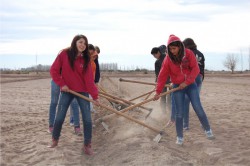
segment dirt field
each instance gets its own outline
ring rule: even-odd
[[[75,166],[85,165],[102,166],[112,166],[123,165],[127,166],[154,165],[193,165],[198,166],[202,165],[231,166],[245,166],[250,165],[250,90],[250,75],[217,75],[209,74],[205,79],[201,93],[201,98],[204,109],[208,117],[216,139],[211,141],[206,138],[204,133],[201,128],[197,117],[192,109],[190,111],[190,130],[184,133],[184,144],[182,148],[175,144],[176,138],[175,127],[165,128],[165,133],[159,143],[152,141],[158,133],[120,116],[115,115],[105,119],[104,121],[109,127],[108,133],[97,119],[106,116],[112,112],[102,108],[94,108],[99,111],[95,114],[92,114],[94,123],[92,145],[96,155],[90,157],[83,154],[81,150],[83,137],[73,134],[73,128],[69,124],[69,112],[64,123],[58,147],[53,149],[47,148],[51,141],[51,135],[47,133],[48,127],[48,114],[50,99],[50,80],[49,75],[38,77],[33,76],[9,75],[1,75],[1,123],[0,148],[1,166],[19,166],[34,165],[43,166],[47,165],[64,166],[74,165]],[[100,84],[108,93],[124,99],[129,100],[141,95],[152,90],[155,86],[124,82],[120,82],[119,78],[154,83],[154,74],[138,74],[128,73],[124,74],[104,73],[101,80]],[[152,101],[143,106],[153,108],[153,110],[149,117],[145,120],[148,111],[143,109],[134,109],[125,113],[148,125],[160,130],[166,123],[169,118],[169,114],[163,114],[159,108],[159,101]],[[111,107],[111,104],[104,98],[100,98],[100,102]],[[142,102],[145,96],[134,101],[136,103]]]

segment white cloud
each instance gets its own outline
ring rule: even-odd
[[[126,64],[126,60],[136,58],[129,63],[140,64],[142,61],[134,56],[150,56],[150,51],[152,47],[167,43],[168,38],[170,34],[174,34],[180,37],[182,40],[187,37],[193,37],[199,49],[204,52],[216,52],[221,53],[238,51],[241,48],[246,50],[250,44],[250,28],[246,21],[250,19],[250,5],[248,1],[235,2],[233,1],[222,1],[218,2],[195,0],[197,1],[153,0],[143,0],[133,1],[111,0],[103,1],[99,0],[85,1],[80,0],[64,1],[55,0],[51,1],[47,0],[11,0],[13,1],[2,0],[0,9],[1,23],[1,39],[0,52],[1,56],[7,56],[11,54],[20,54],[33,55],[37,52],[46,55],[56,55],[59,50],[65,47],[69,46],[74,35],[81,33],[88,37],[89,42],[100,46],[103,54],[102,59],[104,61],[114,60],[118,57],[119,62]],[[152,59],[145,58],[149,64],[152,63]]]

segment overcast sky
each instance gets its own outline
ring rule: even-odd
[[[132,67],[144,67],[150,69],[154,69],[154,59],[150,52],[152,47],[167,43],[168,38],[170,34],[175,34],[183,40],[187,37],[193,38],[198,46],[199,50],[204,53],[206,60],[206,68],[210,70],[220,70],[225,69],[222,64],[227,54],[233,53],[239,56],[238,70],[244,69],[249,69],[250,35],[250,0],[186,0],[93,0],[89,1],[83,0],[0,0],[1,31],[0,48],[0,68],[19,68],[32,66],[38,64],[51,65],[60,50],[70,45],[73,38],[76,34],[82,34],[86,35],[90,43],[97,45],[101,48],[100,63],[117,63],[121,68]]]

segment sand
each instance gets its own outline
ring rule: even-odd
[[[95,107],[98,113],[92,114],[94,123],[92,146],[95,152],[94,156],[86,156],[81,150],[83,140],[83,136],[78,136],[73,133],[73,127],[69,125],[69,110],[64,123],[58,147],[53,149],[47,148],[51,141],[51,134],[47,133],[48,127],[48,114],[50,99],[50,77],[34,77],[30,79],[24,79],[30,76],[1,76],[1,142],[0,146],[1,150],[0,166],[19,166],[34,165],[43,166],[47,165],[64,166],[74,165],[113,166],[123,165],[127,166],[136,165],[198,165],[213,165],[224,166],[222,165],[245,166],[250,165],[250,75],[210,75],[205,78],[201,93],[201,99],[205,110],[216,138],[215,140],[207,140],[201,128],[197,117],[192,109],[190,111],[190,130],[184,132],[184,144],[182,147],[175,145],[176,137],[175,126],[166,128],[163,136],[159,143],[153,141],[157,133],[134,122],[120,116],[111,116],[104,121],[109,127],[108,133],[97,119],[101,117],[106,116],[112,112],[101,108]],[[154,82],[154,74],[125,74],[103,73],[100,85],[109,93],[127,100],[134,98],[153,89],[153,85],[146,85],[123,82],[119,82],[119,78],[149,82]],[[149,117],[145,120],[148,111],[143,109],[134,109],[126,113],[126,114],[139,120],[144,123],[160,130],[166,123],[169,118],[169,113],[163,114],[159,108],[159,101],[153,101],[144,105],[145,107],[154,108]],[[105,98],[100,98],[100,102],[111,107],[110,103]],[[142,102],[144,98],[143,97],[135,101],[137,103]]]

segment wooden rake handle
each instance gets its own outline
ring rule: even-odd
[[[132,102],[133,101],[139,98],[143,97],[152,93],[156,91],[155,90],[154,88],[152,91],[146,93],[134,98],[129,100],[130,101]]]
[[[152,130],[157,133],[161,133],[161,130],[157,129],[146,124],[140,121],[125,114],[121,112],[109,107],[105,105],[100,103],[99,106],[100,106],[107,109],[107,110],[112,111],[112,112],[124,117],[125,118],[126,118],[134,122],[143,126]],[[77,96],[90,102],[94,102],[94,100],[80,94],[74,91],[70,90],[68,92]]]
[[[155,87],[152,92],[148,94],[146,98],[143,100],[147,100],[150,96],[155,90]]]
[[[119,100],[117,100],[108,96],[105,96],[103,93],[99,92],[99,96],[105,98],[109,101],[116,103],[118,103],[122,105],[128,106],[130,105]]]
[[[105,90],[99,85],[98,84],[98,89],[105,93],[107,93],[106,90]]]
[[[126,103],[125,104],[127,107],[129,104],[129,106],[134,104],[136,104],[132,102],[121,98],[115,96],[107,93],[102,92],[99,92],[103,97],[107,97],[115,99],[119,104],[118,100],[119,101],[123,101],[121,102]],[[149,111],[153,110],[151,108],[143,107],[144,106],[138,106],[141,108]],[[119,103],[121,104],[123,103]]]
[[[127,112],[127,111],[139,106],[140,106],[154,100],[154,97],[151,98],[146,100],[144,100],[144,101],[130,106],[119,111],[122,112]],[[179,87],[175,88],[174,88],[170,90],[169,90],[166,92],[160,94],[159,97],[170,94],[171,93],[180,89]]]
[[[156,86],[158,84],[154,83],[144,82],[140,81],[128,80],[120,78],[119,81],[121,82],[125,82],[136,83],[148,85],[152,85]],[[169,84],[165,84],[165,87],[170,87],[170,85]]]

